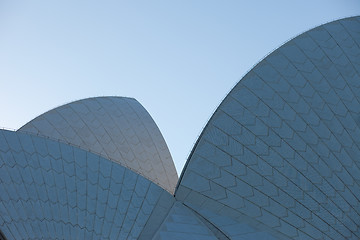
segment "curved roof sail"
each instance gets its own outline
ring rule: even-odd
[[[115,162],[84,150],[64,143],[20,132],[0,130],[0,228],[7,239],[137,239],[153,211],[161,201],[162,197],[173,198],[170,194],[156,184]]]
[[[360,17],[353,17],[332,22],[315,28],[298,36],[277,49],[258,64],[237,84],[222,102],[203,131],[188,160],[175,194],[176,198],[202,215],[231,238],[251,237],[257,239],[360,239],[360,233],[360,67]]]
[[[171,193],[173,193],[175,187],[178,179],[176,171],[171,155],[159,129],[147,111],[134,98],[116,97],[97,97],[77,101],[58,107],[39,116],[26,124],[17,131],[21,131],[64,141],[65,142],[96,153],[117,162],[151,180]]]

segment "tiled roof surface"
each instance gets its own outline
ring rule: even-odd
[[[0,228],[8,239],[137,239],[153,210],[156,206],[162,194],[172,196],[157,185],[128,169],[114,162],[72,146],[58,142],[27,134],[1,130],[0,136]]]
[[[103,156],[119,163],[126,167],[131,169],[161,186],[173,194],[178,178],[172,158],[165,142],[157,126],[147,111],[135,99],[122,97],[96,97],[77,101],[58,107],[39,116],[23,126],[18,131],[22,131],[61,140],[87,150],[90,150]]]
[[[290,41],[272,53],[251,70],[234,88],[224,100],[212,117],[197,143],[189,159],[176,193],[176,197],[201,214],[231,238],[245,239],[249,232],[241,229],[257,229],[253,239],[268,239],[267,233],[276,238],[293,239],[360,239],[360,233],[360,114],[360,17],[353,17],[329,23],[306,32]]]
[[[175,240],[180,240],[184,239],[191,240],[214,240],[218,239],[215,235],[198,216],[189,209],[179,202],[175,202],[175,203],[169,212],[168,215],[153,238],[155,240],[166,240],[170,239]]]

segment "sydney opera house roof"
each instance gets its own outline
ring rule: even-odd
[[[0,130],[0,239],[241,239],[360,239],[360,17],[352,17],[325,24],[299,35],[270,54],[245,75],[226,97],[208,122],[193,149],[179,179],[167,146],[158,128],[148,113],[135,99],[119,97],[102,97],[85,99],[58,107],[35,118],[16,131]]]
[[[18,131],[25,131],[25,132],[48,137],[52,139],[57,139],[78,147],[95,152],[128,168],[138,173],[159,185],[171,193],[173,193],[178,179],[174,164],[166,144],[160,132],[155,123],[149,114],[135,99],[114,97],[98,97],[77,101],[61,106],[43,114],[21,127]]]

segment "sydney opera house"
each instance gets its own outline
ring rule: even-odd
[[[195,145],[179,178],[167,146],[158,128],[148,113],[135,99],[118,97],[102,97],[80,100],[53,109],[32,120],[16,131],[0,130],[0,239],[184,239],[188,240],[233,239],[360,239],[360,17],[350,17],[317,27],[298,36],[271,53],[246,74],[224,99],[207,124]]]

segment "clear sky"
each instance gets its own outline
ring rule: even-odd
[[[161,130],[172,154],[179,175],[198,136],[214,111],[221,101],[242,76],[264,57],[285,42],[303,32],[321,24],[337,19],[360,14],[360,0],[304,0],[300,1],[278,0],[247,1],[243,0],[184,0],[180,1],[160,0],[125,1],[65,0],[58,1],[44,0],[22,1],[0,0],[0,127],[17,129],[38,115],[57,106],[76,100],[89,97],[110,95],[134,97],[149,111]]]

